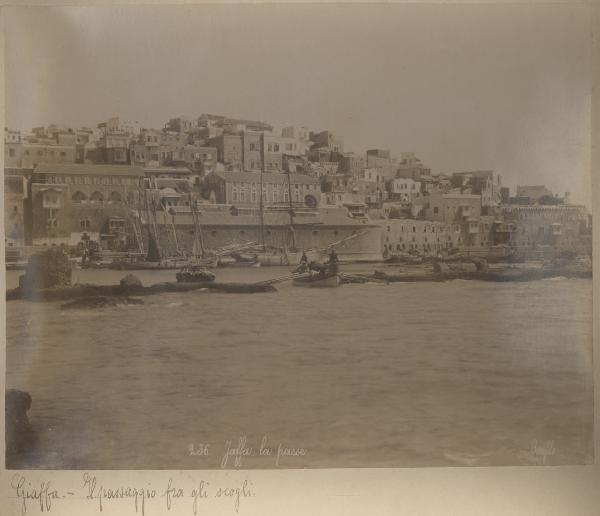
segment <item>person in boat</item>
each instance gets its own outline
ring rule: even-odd
[[[317,273],[321,275],[324,275],[327,271],[329,267],[328,264],[323,264],[315,261],[311,261],[307,266],[308,270],[312,273]]]
[[[332,274],[337,274],[339,261],[337,254],[336,254],[334,249],[332,249],[327,263],[329,267],[329,272]]]
[[[308,270],[308,259],[303,249],[302,255],[300,259],[298,267],[293,272],[300,273],[304,272]]]
[[[306,254],[304,250],[302,251],[302,255],[300,259],[300,265],[305,265],[305,267],[308,263],[308,259]]]

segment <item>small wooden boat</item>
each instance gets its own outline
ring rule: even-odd
[[[176,278],[178,282],[184,283],[211,282],[215,280],[215,275],[211,272],[207,270],[200,266],[188,266],[183,268],[176,274]]]
[[[318,273],[316,274],[308,274],[307,276],[299,277],[293,279],[293,285],[297,286],[308,287],[335,287],[339,286],[341,282],[338,274],[322,274]]]
[[[255,260],[249,261],[245,260],[241,261],[231,256],[226,256],[222,257],[219,257],[217,263],[217,267],[260,267],[261,265],[260,260],[259,262],[257,257]]]

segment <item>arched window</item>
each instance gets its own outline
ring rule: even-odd
[[[306,195],[304,199],[304,202],[307,207],[314,208],[317,206],[317,200],[314,196],[310,195]]]
[[[91,194],[90,199],[92,201],[103,201],[104,199],[101,193],[97,191],[95,191]]]
[[[111,202],[120,202],[122,201],[122,197],[121,196],[118,192],[114,191],[110,193],[109,200]]]
[[[72,201],[75,202],[81,202],[87,200],[87,199],[86,195],[82,192],[80,191],[76,191],[72,196]]]

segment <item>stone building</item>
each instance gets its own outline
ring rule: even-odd
[[[581,237],[587,226],[587,210],[584,206],[576,205],[534,205],[530,206],[508,205],[501,208],[502,218],[506,223],[510,223],[513,228],[509,241],[511,245],[518,247],[527,246],[551,246],[555,248],[576,249],[581,246]]]
[[[388,150],[378,149],[369,149],[366,154],[366,169],[376,169],[379,171],[386,181],[393,179],[396,175],[396,164],[394,159],[392,159]]]
[[[225,134],[207,139],[207,145],[217,149],[217,156],[218,161],[235,170],[241,170],[243,157],[242,142],[242,135]]]
[[[397,178],[390,181],[389,186],[390,199],[394,201],[405,202],[411,202],[415,199],[421,196],[421,183],[410,178]]]
[[[204,180],[204,193],[213,203],[240,206],[258,206],[260,202],[260,185],[262,180],[263,190],[263,201],[264,205],[286,204],[290,202],[290,192],[292,203],[313,207],[317,207],[320,202],[321,193],[318,179],[306,175],[296,174],[240,172],[215,172],[208,175]]]
[[[262,133],[246,131],[241,132],[242,142],[242,162],[243,170],[246,171],[258,172],[262,170],[263,163],[262,162]]]
[[[84,234],[100,242],[107,248],[119,248],[126,244],[124,231],[132,212],[139,209],[142,201],[140,186],[145,171],[137,167],[109,165],[92,165],[84,164],[56,165],[42,164],[36,168],[30,184],[29,207],[31,215],[31,229],[27,239],[34,245],[68,244],[75,245]]]
[[[361,172],[365,169],[366,165],[365,159],[361,156],[357,156],[351,153],[347,153],[341,158],[339,167],[339,171],[343,173],[347,173],[352,175],[357,178],[360,176]]]
[[[431,175],[431,169],[425,167],[419,158],[412,152],[402,152],[398,161],[394,163],[395,171],[395,177],[400,178],[410,178],[414,180],[419,181],[423,178]]]
[[[26,180],[22,175],[4,175],[4,218],[5,242],[7,247],[18,246],[24,245],[25,239],[25,200],[27,195]]]
[[[428,256],[434,256],[458,245],[459,234],[453,230],[452,226],[438,221],[433,221],[410,219],[388,219],[377,221],[382,228],[382,247],[384,257],[412,252]]]

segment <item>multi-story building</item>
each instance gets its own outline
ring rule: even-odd
[[[98,163],[123,165],[129,163],[129,151],[131,135],[124,131],[112,128],[115,126],[108,123],[103,123],[98,125],[101,132],[100,136],[96,142],[97,153],[96,158]]]
[[[30,170],[42,163],[73,163],[75,159],[75,134],[67,131],[53,134],[51,138],[47,136],[46,128],[38,128],[32,135],[24,135],[17,131],[5,130],[5,169],[17,173],[22,170]]]
[[[262,152],[262,140],[263,136],[262,133],[256,132],[244,131],[241,132],[242,142],[242,165],[244,171],[248,171],[257,172],[262,170],[263,163],[262,160],[263,153]]]
[[[354,155],[353,153],[348,153],[343,155],[341,159],[339,168],[340,172],[350,174],[357,178],[360,177],[361,172],[366,168],[366,164],[365,159],[361,156]]]
[[[410,178],[395,178],[389,184],[389,191],[391,200],[402,202],[411,202],[415,199],[421,196],[421,183]]]
[[[221,115],[202,114],[197,120],[198,126],[205,127],[211,126],[222,128],[224,132],[231,133],[236,133],[242,131],[271,132],[273,128],[270,124],[260,121],[244,119],[237,119],[231,118]]]
[[[306,141],[310,141],[310,131],[308,128],[300,126],[290,126],[283,128],[281,132],[282,136],[299,140]]]
[[[262,183],[263,201],[264,205],[273,205],[292,202],[292,203],[316,208],[320,202],[321,192],[318,180],[310,176],[299,174],[262,173],[250,172],[215,172],[208,175],[204,180],[204,190],[206,197],[214,203],[238,206],[258,206],[260,202],[260,187]]]
[[[241,170],[243,161],[242,137],[241,135],[223,134],[222,135],[207,139],[207,145],[217,149],[217,160],[234,170]]]
[[[135,137],[139,134],[141,130],[141,124],[137,121],[122,120],[120,117],[110,117],[107,121],[102,123],[97,126],[102,129],[108,133],[125,133],[131,137]]]
[[[431,172],[429,168],[425,167],[419,158],[415,156],[415,153],[411,152],[402,152],[399,159],[395,164],[395,176],[399,178],[410,178],[419,182],[424,177],[430,176]]]
[[[25,200],[27,196],[27,183],[25,178],[21,175],[4,175],[4,218],[5,242],[7,247],[20,246],[24,245],[25,239]]]
[[[584,206],[567,204],[560,205],[509,205],[500,207],[502,219],[506,225],[511,224],[510,236],[507,240],[511,245],[519,247],[526,246],[551,246],[557,248],[576,248],[581,245],[580,235],[584,232],[587,222],[587,210]]]
[[[165,129],[168,131],[171,131],[179,133],[186,133],[198,127],[198,120],[194,120],[186,116],[182,116],[170,119],[165,125]]]
[[[369,149],[366,154],[366,167],[369,169],[378,169],[384,177],[386,181],[392,179],[397,176],[395,169],[396,165],[395,160],[390,157],[390,153],[388,150],[378,149]]]
[[[452,174],[451,179],[452,184],[455,188],[459,188],[463,191],[468,191],[474,194],[481,195],[482,203],[482,207],[494,207],[499,205],[501,201],[501,186],[500,177],[495,175],[493,171],[489,170],[473,171],[461,172]]]
[[[468,194],[457,192],[450,192],[445,194],[436,194],[428,196],[428,206],[425,211],[425,218],[428,220],[438,221],[452,226],[455,232],[460,234],[457,240],[458,245],[471,246],[480,246],[481,236],[480,225],[482,212],[481,208],[481,196],[474,194]]]
[[[117,249],[124,246],[128,237],[124,229],[131,217],[131,212],[141,207],[140,186],[145,171],[137,167],[109,165],[66,164],[41,164],[36,168],[30,184],[29,209],[31,216],[31,228],[27,239],[34,245],[68,244],[73,245],[80,241],[84,234],[110,248]]]
[[[441,252],[457,246],[459,239],[459,234],[452,230],[451,226],[439,221],[434,221],[410,219],[385,219],[377,222],[382,226],[382,247],[384,257],[411,252],[416,252],[423,255],[434,256]]]
[[[291,158],[300,158],[305,154],[306,148],[306,142],[292,137],[278,136],[274,135],[264,134],[263,137],[265,169],[268,172],[279,172],[285,170],[285,160]]]
[[[544,185],[532,185],[528,186],[518,185],[516,191],[516,197],[525,200],[529,204],[534,204],[538,202],[541,198],[553,197],[553,192]]]
[[[309,138],[313,143],[313,148],[324,148],[331,152],[343,154],[344,150],[344,145],[343,140],[335,136],[331,131],[326,130],[317,133],[313,132],[310,133]]]
[[[196,145],[185,145],[183,148],[183,161],[187,166],[191,168],[195,175],[201,178],[212,172],[216,171],[217,158],[218,152],[217,147],[208,147]]]

